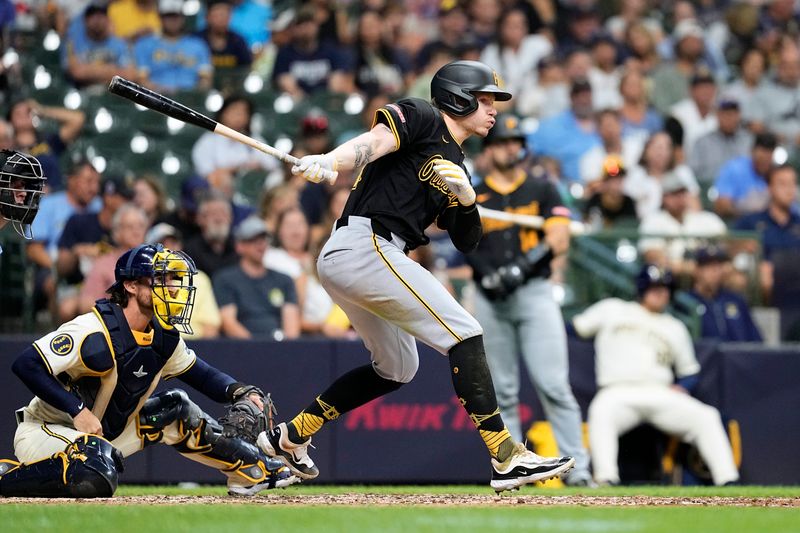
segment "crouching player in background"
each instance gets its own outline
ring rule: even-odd
[[[0,495],[36,497],[109,497],[115,493],[123,458],[159,441],[172,446],[185,457],[222,470],[228,477],[229,494],[249,496],[265,489],[285,486],[297,481],[279,461],[267,458],[254,444],[256,434],[265,429],[269,401],[260,389],[239,382],[203,361],[182,341],[179,332],[190,332],[189,323],[193,307],[195,264],[188,255],[155,245],[142,245],[125,252],[115,264],[115,283],[107,290],[111,298],[98,300],[92,311],[80,316],[34,342],[13,362],[12,370],[36,396],[27,406],[17,411],[18,425],[14,440],[14,452],[20,462],[0,459]],[[218,422],[206,414],[181,389],[171,389],[152,395],[160,379],[177,377],[219,403],[232,402],[230,412]]]
[[[595,337],[596,371],[598,390],[589,407],[588,417],[591,457],[595,480],[602,485],[614,485],[620,482],[618,463],[618,438],[641,423],[647,423],[696,447],[709,469],[715,485],[734,483],[739,477],[730,445],[718,410],[692,397],[690,393],[698,381],[700,369],[689,332],[683,323],[666,313],[674,287],[672,274],[653,265],[645,265],[637,278],[639,302],[628,302],[614,298],[605,299],[591,306],[572,320],[576,332],[583,337]]]

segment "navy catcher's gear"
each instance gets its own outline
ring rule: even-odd
[[[463,60],[449,63],[438,70],[431,81],[431,94],[433,103],[440,109],[452,115],[460,117],[469,115],[478,109],[478,102],[475,93],[481,92],[494,94],[497,101],[506,101],[511,99],[512,95],[500,88],[500,79],[496,72],[481,62]]]
[[[39,204],[46,179],[40,163],[35,157],[12,150],[2,150],[0,154],[0,215],[11,222],[16,232],[24,238],[29,239],[33,237],[30,226],[39,210]]]
[[[60,497],[79,498],[112,497],[118,485],[118,474],[123,471],[122,454],[103,438],[93,435],[83,435],[64,450],[47,459],[29,464],[21,464],[8,470],[0,476],[0,495],[7,497]]]
[[[664,269],[652,264],[645,264],[639,273],[636,278],[636,286],[639,299],[644,295],[647,290],[655,286],[660,286],[668,288],[671,294],[675,289],[675,281],[671,271]]]

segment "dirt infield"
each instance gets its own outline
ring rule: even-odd
[[[285,506],[361,506],[365,507],[384,506],[471,507],[524,506],[584,506],[588,507],[677,506],[781,507],[786,508],[800,507],[800,498],[705,497],[607,496],[572,495],[568,496],[515,495],[496,496],[490,495],[466,495],[378,494],[356,493],[331,495],[291,495],[279,494],[262,494],[251,498],[216,496],[128,496],[111,498],[77,499],[0,498],[0,505],[58,505],[69,504],[92,505],[216,505],[249,504]]]

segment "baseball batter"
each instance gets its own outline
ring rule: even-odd
[[[296,475],[310,480],[320,473],[307,453],[311,437],[329,420],[401,387],[413,378],[419,365],[415,337],[449,357],[453,387],[489,450],[493,472],[491,486],[498,492],[562,474],[575,464],[571,457],[543,458],[512,438],[500,415],[484,353],[481,325],[459,305],[431,273],[406,256],[407,251],[429,242],[423,231],[433,223],[448,231],[455,246],[464,252],[474,249],[483,233],[469,177],[463,166],[462,143],[471,135],[485,136],[495,123],[495,100],[508,101],[512,95],[499,88],[497,75],[484,64],[472,61],[457,61],[440,68],[431,82],[432,103],[417,99],[406,99],[381,107],[376,113],[372,129],[326,154],[306,156],[291,171],[318,183],[327,172],[353,168],[359,173],[342,215],[318,259],[318,274],[325,289],[346,313],[369,349],[372,362],[342,375],[289,422],[280,424],[271,432],[260,435],[258,443],[267,454],[281,458]]]
[[[520,356],[538,393],[546,416],[552,427],[560,452],[575,458],[577,467],[564,479],[568,485],[592,485],[588,454],[582,445],[581,412],[569,383],[567,340],[561,311],[553,296],[553,287],[549,281],[551,260],[554,256],[566,253],[569,246],[570,212],[563,204],[554,185],[547,178],[537,178],[529,174],[524,163],[524,136],[514,115],[502,115],[484,140],[484,152],[491,169],[476,190],[479,205],[491,209],[545,217],[544,229],[522,228],[507,222],[484,221],[484,234],[477,249],[467,257],[479,290],[476,296],[476,317],[483,328],[488,362],[502,415],[512,436],[517,439],[524,438],[519,416]]]
[[[591,455],[595,479],[602,484],[618,484],[620,480],[617,462],[619,436],[645,422],[696,446],[710,470],[714,483],[718,485],[734,482],[739,478],[728,439],[718,411],[694,398],[689,393],[696,383],[700,369],[689,333],[684,324],[664,312],[670,301],[673,283],[671,274],[652,265],[645,265],[637,279],[639,302],[628,302],[614,298],[602,300],[574,318],[573,323],[576,331],[583,337],[595,337],[596,372],[598,391],[589,408],[589,427]]]
[[[116,282],[109,290],[112,299],[99,299],[91,312],[80,316],[34,342],[15,360],[12,369],[36,396],[27,406],[17,411],[18,426],[14,439],[14,452],[20,462],[0,459],[0,496],[55,497],[109,497],[115,492],[123,458],[157,442],[167,443],[188,458],[219,469],[228,476],[229,493],[244,496],[297,481],[280,462],[266,457],[256,445],[227,433],[219,423],[207,415],[180,389],[166,390],[150,397],[160,380],[177,377],[214,400],[240,402],[243,398],[262,410],[266,399],[259,389],[238,382],[200,359],[181,339],[179,332],[188,330],[194,298],[194,263],[187,255],[158,246],[143,245],[123,253],[115,267]]]

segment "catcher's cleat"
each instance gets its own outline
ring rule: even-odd
[[[308,453],[308,448],[311,442],[311,438],[301,444],[294,443],[288,437],[288,431],[286,423],[281,423],[270,431],[260,433],[257,439],[257,444],[261,450],[269,456],[280,460],[290,469],[292,473],[303,479],[313,479],[319,475],[319,471]]]
[[[510,457],[502,463],[493,458],[491,460],[493,471],[492,479],[490,485],[498,493],[504,491],[518,488],[523,485],[543,481],[557,477],[569,471],[575,464],[574,458],[568,456],[562,457],[542,457],[527,449],[523,443],[517,443]]]
[[[285,488],[293,484],[301,482],[301,479],[294,475],[286,468],[282,467],[279,471],[272,473],[262,482],[249,486],[228,485],[228,494],[232,496],[243,496],[247,497],[255,495],[262,491],[280,488]]]

